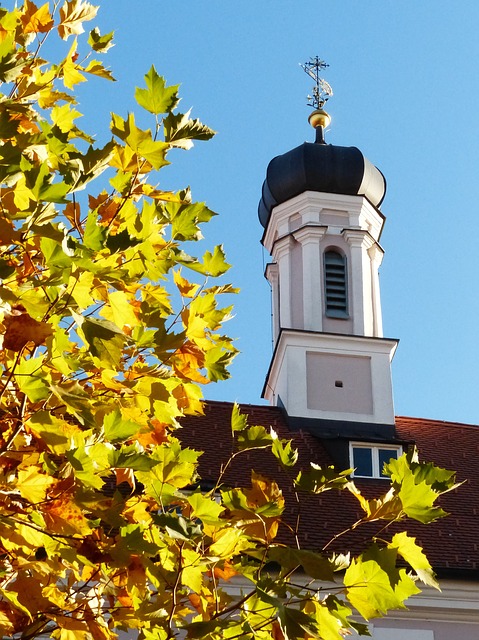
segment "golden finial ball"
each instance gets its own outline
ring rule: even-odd
[[[317,109],[311,113],[308,120],[311,125],[315,129],[320,126],[325,128],[331,123],[331,118],[327,112],[322,109]]]

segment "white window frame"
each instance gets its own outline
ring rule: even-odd
[[[404,452],[401,445],[373,443],[355,442],[349,442],[349,451],[350,467],[354,469],[354,463],[353,448],[359,448],[371,450],[372,462],[372,475],[359,475],[353,470],[352,477],[382,479],[388,480],[388,477],[381,474],[382,469],[379,468],[379,450],[385,450],[396,451],[398,458]]]

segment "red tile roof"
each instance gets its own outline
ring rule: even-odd
[[[412,522],[407,525],[409,531],[425,549],[430,560],[437,572],[466,577],[479,577],[479,426],[407,417],[396,417],[397,436],[400,440],[416,442],[422,460],[434,462],[440,466],[457,471],[457,481],[467,480],[464,485],[442,498],[441,506],[451,515],[427,526]],[[318,496],[301,494],[299,505],[286,476],[271,453],[262,450],[240,454],[225,474],[224,483],[233,486],[249,483],[251,469],[277,480],[282,487],[288,507],[284,517],[292,526],[300,517],[299,538],[303,548],[319,550],[336,534],[348,527],[361,515],[355,499],[346,492],[329,491]],[[220,467],[232,451],[230,420],[233,405],[229,403],[208,401],[205,406],[205,417],[188,417],[183,420],[181,438],[185,445],[205,451],[200,460],[200,475],[205,480],[216,480]],[[259,405],[241,405],[241,412],[247,414],[249,424],[272,427],[281,438],[293,439],[299,454],[300,466],[308,467],[310,460],[322,465],[331,465],[332,461],[319,439],[304,431],[289,431],[283,413],[279,408]],[[356,547],[362,537],[378,532],[383,524],[364,525],[353,537],[343,537],[336,541],[335,549]],[[388,490],[385,480],[356,480],[366,495],[379,495]],[[282,541],[293,543],[293,538],[285,525],[281,533]]]

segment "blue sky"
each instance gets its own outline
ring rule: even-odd
[[[396,414],[479,423],[478,392],[478,233],[476,220],[479,214],[479,96],[479,5],[477,1],[409,0],[338,0],[331,2],[295,0],[188,0],[167,3],[160,0],[103,0],[97,22],[103,31],[116,30],[116,46],[106,57],[118,80],[115,84],[100,82],[78,90],[84,129],[99,131],[99,140],[105,140],[110,111],[136,110],[133,93],[152,63],[170,84],[181,83],[182,109],[193,107],[193,114],[219,132],[212,142],[198,143],[192,151],[172,154],[173,165],[162,172],[162,188],[177,189],[190,184],[196,200],[203,200],[221,215],[204,228],[206,246],[222,243],[233,266],[229,279],[242,289],[235,302],[235,319],[226,326],[241,351],[232,369],[232,380],[206,388],[205,397],[258,404],[271,353],[270,294],[263,273],[268,257],[260,245],[261,231],[256,212],[267,164],[274,157],[314,137],[307,121],[306,97],[312,85],[298,64],[317,54],[331,65],[324,75],[335,91],[327,106],[332,119],[327,142],[358,147],[385,174],[389,188],[382,209],[388,220],[381,240],[386,253],[380,274],[385,336],[401,339],[393,365]]]

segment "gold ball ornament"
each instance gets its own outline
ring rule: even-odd
[[[316,128],[320,127],[326,128],[331,123],[331,118],[327,112],[322,109],[317,109],[310,114],[308,120],[312,127],[316,129]]]

